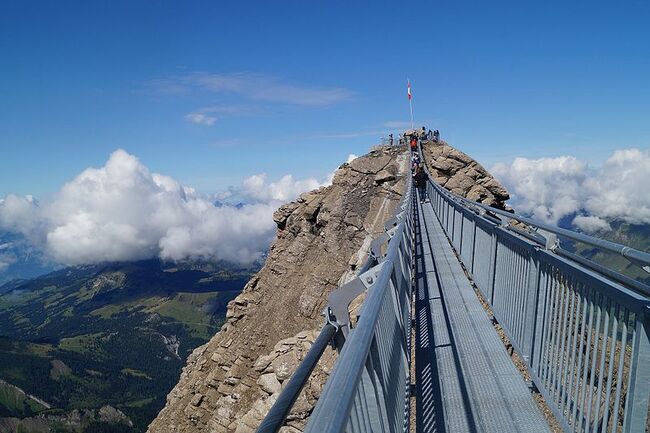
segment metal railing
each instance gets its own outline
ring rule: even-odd
[[[468,200],[446,190],[431,180],[427,188],[431,204],[453,247],[515,349],[525,360],[534,383],[566,432],[648,432],[648,421],[650,385],[650,301],[646,285],[628,279],[559,248],[556,235],[562,236],[622,255],[642,267],[650,263],[650,254],[552,226]],[[510,224],[511,219],[548,232],[545,237],[539,233],[524,231]]]
[[[311,416],[305,432],[405,432],[408,425],[408,398],[410,394],[410,308],[411,268],[414,239],[411,180],[407,175],[404,195],[393,216],[385,224],[385,232],[371,242],[369,257],[359,269],[355,278],[330,294],[325,312],[326,322],[314,344],[258,428],[256,433],[275,433],[280,429],[323,352],[327,340],[341,353]],[[349,313],[350,303],[367,289],[367,296],[362,305],[356,328],[352,324]]]
[[[404,199],[394,218],[388,222],[386,236],[378,239],[372,246],[373,256],[377,258],[377,264],[330,296],[330,307],[335,313],[339,324],[347,335],[336,363],[315,407],[305,431],[309,433],[372,432],[384,432],[401,433],[408,429],[408,407],[410,391],[410,335],[411,283],[414,233],[411,190],[411,181],[407,179]],[[362,305],[356,328],[351,328],[347,310],[350,302],[364,289],[368,289],[367,296]],[[388,240],[386,254],[381,253],[381,244]]]

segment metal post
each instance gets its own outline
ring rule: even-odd
[[[537,256],[537,250],[533,249],[529,258],[528,280],[527,284],[526,303],[524,318],[524,344],[522,348],[524,360],[528,363],[533,359],[534,351],[534,341],[536,326],[537,307],[539,295],[539,262]]]
[[[642,432],[646,428],[650,389],[650,321],[647,311],[645,317],[636,316],[635,337],[633,341],[633,346],[630,370],[629,375],[630,379],[628,387],[628,391],[623,428],[623,433]]]
[[[488,285],[487,289],[489,298],[490,305],[493,306],[494,304],[494,290],[496,274],[497,256],[498,239],[497,232],[498,228],[493,226],[491,236],[492,234],[492,241],[490,253],[490,261],[488,275]]]

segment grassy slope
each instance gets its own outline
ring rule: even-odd
[[[57,272],[14,288],[0,297],[0,332],[6,336],[0,339],[0,378],[46,400],[61,409],[96,408],[109,404],[120,409],[130,417],[139,431],[143,431],[148,423],[162,406],[166,395],[176,382],[185,358],[196,347],[209,339],[223,322],[227,303],[239,292],[251,273],[251,269],[227,270],[165,269],[158,263],[145,262],[140,264],[114,265],[99,269],[85,268]],[[168,338],[175,336],[179,341],[178,356],[164,344],[163,336]]]
[[[0,382],[0,415],[18,417],[28,416],[46,409],[42,404],[26,395],[15,387],[5,382]]]

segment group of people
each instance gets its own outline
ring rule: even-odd
[[[417,147],[417,140],[428,140],[436,142],[440,142],[440,134],[439,130],[427,130],[424,126],[419,130],[412,130],[406,131],[403,135],[401,134],[399,135],[398,142],[399,145],[408,144],[414,151]],[[394,144],[393,134],[389,134],[389,138],[388,141],[391,146]]]
[[[439,130],[435,129],[437,130],[432,131],[429,129],[427,133],[426,130],[424,126],[423,125],[421,136],[425,137],[424,138],[424,139],[431,140],[435,142],[439,142],[440,136]]]

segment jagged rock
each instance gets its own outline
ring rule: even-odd
[[[289,378],[299,363],[299,359],[296,353],[292,351],[290,351],[278,357],[272,361],[273,370],[276,377],[280,380],[285,380]]]
[[[254,369],[259,372],[265,371],[269,366],[271,362],[274,358],[270,355],[261,355],[255,362],[253,366]]]
[[[281,385],[274,373],[262,374],[258,380],[257,379],[257,384],[260,385],[261,389],[269,394],[273,394],[280,391]]]
[[[379,172],[375,177],[375,183],[380,184],[390,181],[394,180],[396,177],[395,173],[393,173],[388,170],[384,169]]]
[[[502,209],[506,209],[505,201],[509,199],[508,191],[488,172],[482,166],[467,155],[444,142],[423,141],[422,146],[425,160],[434,181],[455,193],[473,200]]]
[[[190,403],[194,406],[199,406],[201,402],[203,399],[203,395],[201,394],[197,394],[191,399]]]

